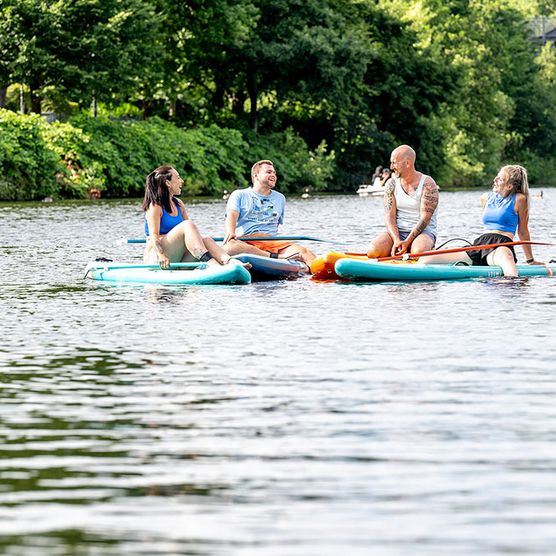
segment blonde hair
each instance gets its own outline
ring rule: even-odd
[[[272,161],[268,160],[261,160],[253,164],[253,165],[251,169],[251,177],[252,183],[254,183],[256,174],[261,166],[265,164],[272,165],[270,166],[274,167],[274,165]]]
[[[527,170],[523,167],[519,165],[505,165],[501,170],[507,173],[508,177],[508,184],[512,186],[513,192],[517,193],[521,193],[525,195],[528,204],[529,201],[529,188]]]

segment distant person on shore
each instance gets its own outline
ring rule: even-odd
[[[380,184],[383,188],[385,186],[387,181],[391,178],[391,170],[388,168],[384,168],[382,172]]]
[[[367,253],[368,257],[373,258],[403,254],[407,252],[419,252],[433,249],[437,237],[436,214],[439,197],[437,185],[433,179],[415,169],[416,154],[412,148],[406,145],[401,145],[392,151],[391,158],[391,167],[393,174],[393,178],[388,180],[385,185],[384,199],[386,230],[370,242]]]
[[[307,248],[285,240],[256,241],[256,236],[275,236],[284,219],[285,199],[284,195],[274,190],[277,180],[277,176],[273,163],[269,160],[262,160],[255,163],[251,170],[252,187],[232,192],[227,202],[226,229],[223,247],[229,255],[235,255],[241,253],[247,253],[274,258],[302,260],[308,266],[315,257],[314,253]],[[253,240],[245,241],[236,238],[246,236],[253,236]]]
[[[492,191],[481,196],[481,201],[483,208],[482,220],[487,232],[480,236],[474,241],[474,245],[486,245],[513,242],[516,231],[521,241],[530,241],[530,235],[528,226],[529,204],[529,191],[527,171],[522,166],[514,165],[509,165],[501,168],[494,180]],[[419,263],[428,264],[446,264],[459,262],[470,265],[490,266],[495,265],[502,267],[505,276],[514,277],[518,275],[516,254],[513,246],[494,246],[483,249],[464,252],[433,255],[419,258]],[[532,251],[531,245],[522,245],[527,264],[544,264],[535,260]]]
[[[210,264],[240,263],[234,260],[210,238],[203,238],[196,226],[188,217],[185,205],[178,197],[181,193],[183,181],[177,171],[171,166],[164,165],[157,168],[147,176],[144,200],[142,205],[145,212],[145,233],[147,237],[146,247],[144,255],[144,262],[148,264],[159,264],[164,269],[168,268],[170,263],[196,260]]]
[[[377,166],[371,178],[370,182],[372,186],[381,186],[382,184],[383,167],[381,166]]]

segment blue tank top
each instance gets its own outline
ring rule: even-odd
[[[160,234],[166,234],[172,229],[183,221],[182,211],[178,205],[178,215],[173,216],[168,213],[164,207],[162,207],[162,216],[160,222]],[[144,227],[146,236],[149,236],[149,232],[147,220],[146,221],[146,214],[145,217]]]
[[[489,192],[483,213],[483,223],[487,229],[498,230],[515,234],[518,226],[518,215],[515,211],[515,206],[516,194],[504,197],[494,192]]]

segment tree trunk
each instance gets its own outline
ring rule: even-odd
[[[40,115],[42,111],[42,98],[34,93],[39,88],[33,84],[30,85],[31,108],[31,113],[35,113]]]
[[[0,85],[0,108],[2,108],[5,106],[7,91],[8,86],[7,84],[4,84]]]
[[[249,125],[255,133],[258,131],[257,108],[257,89],[255,81],[255,77],[250,71],[247,76],[247,88],[250,101]]]
[[[151,100],[149,99],[145,99],[141,101],[142,110],[142,114],[143,120],[147,120],[150,114],[151,104]]]
[[[173,98],[170,102],[168,111],[168,115],[170,119],[174,119],[176,117],[177,113],[177,102],[176,98]]]
[[[233,100],[232,107],[232,112],[237,116],[242,116],[244,113],[244,108],[246,97],[245,91],[238,91]]]
[[[213,104],[214,108],[218,111],[224,109],[224,103],[225,87],[223,82],[217,79],[216,78],[215,83],[216,87],[213,96]]]

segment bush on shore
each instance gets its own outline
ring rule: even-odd
[[[246,133],[244,137],[240,131],[212,125],[204,128],[184,129],[158,118],[152,118],[147,121],[118,121],[107,118],[94,118],[82,114],[66,122],[48,123],[38,115],[23,115],[0,108],[0,200],[34,200],[48,196],[56,198],[83,198],[95,190],[105,197],[134,197],[143,195],[145,176],[157,166],[167,163],[175,166],[184,178],[186,195],[220,195],[224,192],[248,185],[250,168],[257,159],[270,159],[275,162],[280,179],[280,189],[287,192],[296,192],[308,188],[319,190],[325,189],[333,174],[334,156],[326,153],[324,144],[312,153],[303,140],[291,130],[265,136]]]

